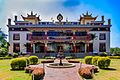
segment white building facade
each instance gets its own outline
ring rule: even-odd
[[[15,15],[15,17],[14,23],[16,24],[11,24],[11,19],[8,19],[8,25],[7,25],[9,29],[9,41],[10,45],[9,50],[10,53],[17,52],[21,53],[34,54],[38,53],[39,54],[44,53],[42,54],[49,53],[57,53],[61,48],[66,54],[73,53],[77,53],[75,54],[82,53],[97,53],[99,54],[103,52],[107,52],[110,53],[110,35],[111,19],[108,19],[108,24],[105,24],[104,17],[105,16],[102,16],[100,21],[97,21],[97,15],[96,17],[92,17],[92,14],[88,14],[88,11],[87,13],[80,16],[80,20],[78,22],[62,21],[63,17],[60,13],[57,17],[58,21],[44,22],[43,22],[39,19],[39,15],[37,18],[37,14],[34,15],[32,11],[30,15],[28,13],[27,17],[23,17],[22,15],[23,21],[19,21]]]

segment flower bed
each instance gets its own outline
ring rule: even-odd
[[[99,72],[97,67],[95,66],[85,66],[87,67],[83,67],[78,70],[78,72],[80,75],[81,76],[86,79],[92,79],[93,77],[93,73],[95,73]]]
[[[43,78],[45,74],[44,69],[39,67],[29,67],[31,66],[25,68],[25,70],[26,73],[32,73],[32,80],[39,80],[43,79]]]
[[[40,80],[44,78],[45,73],[43,68],[35,68],[32,73],[32,79],[34,80]],[[33,78],[34,78],[35,79],[33,79]]]

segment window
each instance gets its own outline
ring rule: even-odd
[[[99,40],[106,40],[106,34],[104,33],[100,33],[99,36]]]
[[[84,32],[80,31],[82,32],[79,31],[74,33],[76,34],[74,35],[79,36],[86,36],[87,34],[87,32]]]
[[[32,32],[32,36],[44,36],[45,34],[45,32]]]
[[[100,43],[99,46],[99,51],[102,52],[106,52],[106,44],[104,43]]]
[[[31,44],[30,43],[26,43],[26,52],[31,52]]]
[[[47,32],[48,36],[61,36],[62,35],[62,31],[61,33],[57,31],[49,31]]]
[[[20,44],[18,43],[13,43],[13,52],[17,52],[16,53],[20,52]]]
[[[87,22],[87,26],[88,25],[91,23]]]
[[[87,47],[87,52],[93,52],[93,43],[89,43],[89,45]]]
[[[31,34],[27,34],[26,40],[30,40],[31,38]]]
[[[20,40],[20,34],[13,34],[13,40]]]

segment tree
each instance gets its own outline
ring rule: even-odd
[[[114,47],[116,48],[110,48],[111,55],[119,55],[120,57],[120,48],[118,47]]]
[[[4,56],[7,55],[9,46],[11,45],[6,41],[7,35],[5,34],[1,31],[0,32],[0,56]]]

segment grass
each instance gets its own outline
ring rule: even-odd
[[[24,72],[26,71],[23,70],[15,71],[11,71],[10,68],[10,60],[0,60],[0,80],[31,80],[31,75],[30,75]],[[111,64],[109,69],[107,70],[100,69],[100,72],[96,74],[95,75],[94,80],[120,80],[120,75],[119,77],[120,73],[120,59],[112,59]],[[84,59],[76,59],[79,60],[84,63]],[[40,61],[42,60],[40,59],[39,58],[39,63],[42,63]]]
[[[120,80],[120,59],[113,59],[111,60],[111,64],[109,68],[109,69],[106,70],[100,69],[100,72],[96,74],[95,75],[95,80]]]

